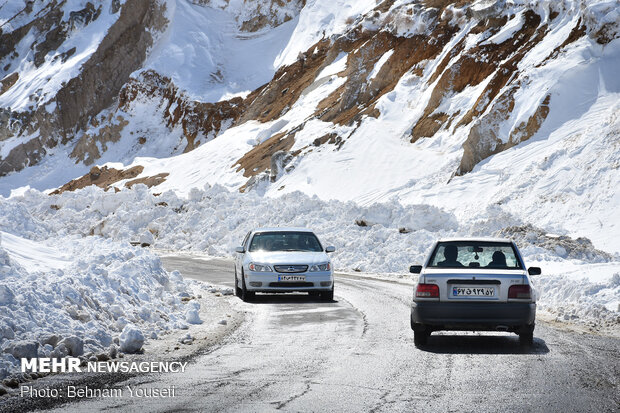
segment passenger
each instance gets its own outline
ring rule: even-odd
[[[495,251],[492,256],[492,261],[486,266],[489,267],[499,268],[503,268],[507,267],[506,258],[504,253],[500,251]]]
[[[463,264],[457,260],[458,254],[458,249],[456,245],[446,245],[443,252],[445,260],[437,263],[438,266],[447,267],[463,267]]]

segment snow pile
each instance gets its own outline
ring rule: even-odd
[[[163,269],[159,258],[145,250],[132,248],[129,244],[98,237],[54,237],[45,242],[35,242],[7,233],[1,233],[0,254],[0,350],[0,379],[19,368],[18,358],[25,355],[44,357],[82,356],[86,354],[110,353],[110,348],[119,343],[123,352],[134,352],[140,349],[145,337],[154,338],[172,329],[188,328],[185,318],[186,305],[181,298],[192,286],[183,280],[178,272],[168,273]],[[31,237],[43,229],[35,226],[36,220],[31,220],[21,228],[32,226]],[[2,201],[2,215],[6,217],[6,203]],[[2,230],[11,230],[3,224]]]
[[[326,201],[297,192],[286,194],[279,198],[264,198],[255,193],[243,194],[229,191],[223,187],[206,185],[203,190],[193,188],[185,199],[170,191],[154,196],[145,186],[137,185],[130,190],[104,192],[96,187],[50,196],[34,190],[27,191],[20,197],[0,198],[0,210],[16,212],[15,204],[25,207],[34,221],[45,222],[50,233],[57,233],[65,237],[98,235],[104,238],[98,242],[138,240],[149,234],[154,246],[161,249],[202,252],[212,256],[231,256],[247,232],[253,228],[267,226],[299,226],[312,228],[325,245],[335,245],[338,249],[333,255],[334,266],[341,271],[380,273],[400,277],[406,274],[409,265],[423,262],[433,242],[442,237],[457,236],[498,236],[515,238],[528,265],[541,265],[544,275],[535,277],[541,308],[556,314],[563,320],[566,313],[570,320],[598,323],[618,322],[620,298],[617,273],[620,257],[594,248],[588,240],[546,233],[525,223],[495,204],[469,217],[459,217],[438,207],[427,205],[401,205],[397,200],[363,207],[352,202]],[[186,323],[200,323],[197,312],[190,305],[180,317]],[[32,237],[42,236],[36,229],[25,235]],[[7,225],[0,220],[0,229]]]
[[[249,229],[264,226],[311,226],[326,244],[338,245],[338,250],[335,259],[339,268],[352,270],[396,273],[405,271],[410,260],[421,262],[432,242],[442,235],[454,235],[458,233],[459,225],[454,215],[430,205],[414,205],[404,206],[397,202],[362,207],[352,202],[324,201],[298,192],[287,194],[278,199],[264,198],[255,193],[243,194],[232,192],[221,186],[206,186],[204,191],[194,188],[185,199],[171,191],[155,196],[144,185],[136,185],[131,189],[116,193],[95,187],[51,196],[32,190],[25,193],[23,197],[14,197],[5,201],[7,211],[15,211],[10,205],[17,203],[25,204],[36,219],[45,222],[51,232],[66,236],[77,234],[84,236],[97,235],[120,241],[140,241],[146,239],[146,233],[151,234],[154,246],[166,249],[204,251],[215,256],[229,256]],[[37,238],[40,233],[35,230],[25,233]],[[0,228],[4,228],[4,222],[0,220]]]
[[[534,284],[542,296],[539,302],[539,309],[546,311],[554,315],[558,321],[572,321],[591,326],[617,326],[620,321],[620,276],[618,260],[607,263],[585,264],[575,260],[563,260],[557,259],[553,261],[544,261],[538,262],[543,268],[543,276],[533,278]]]

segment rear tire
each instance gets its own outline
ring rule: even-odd
[[[519,337],[519,344],[522,346],[529,347],[533,345],[533,334],[535,326],[533,323],[532,325],[530,325],[522,326],[518,333]]]
[[[432,331],[425,326],[420,324],[417,324],[412,326],[414,334],[414,345],[419,348],[424,346],[428,343],[428,339]]]

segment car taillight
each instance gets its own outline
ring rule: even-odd
[[[425,298],[439,298],[439,289],[438,285],[434,284],[418,284],[416,290],[416,294],[415,292],[416,297]]]
[[[509,287],[508,294],[508,298],[511,299],[530,299],[531,297],[531,289],[529,285],[514,285]]]

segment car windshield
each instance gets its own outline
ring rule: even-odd
[[[252,239],[249,248],[249,252],[258,251],[300,251],[321,252],[322,248],[320,243],[315,235],[310,232],[302,232],[285,231],[281,232],[272,232],[256,233]]]
[[[450,242],[440,242],[433,252],[430,260],[429,267],[456,268],[468,267],[473,268],[498,269],[523,269],[512,243],[498,242],[458,241],[452,241]]]

